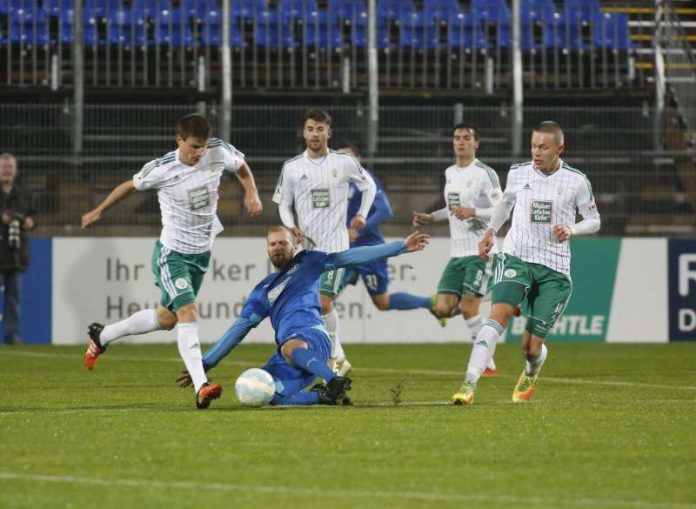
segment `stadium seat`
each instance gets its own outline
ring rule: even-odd
[[[594,25],[595,45],[600,48],[605,48],[617,50],[623,50],[632,48],[633,44],[630,38],[627,15],[623,13],[600,13],[596,15]]]
[[[473,18],[482,24],[487,44],[492,47],[508,47],[510,44],[510,31],[511,15],[505,0],[472,0],[470,10]]]
[[[449,46],[453,48],[468,49],[485,49],[489,48],[482,25],[470,12],[465,12],[449,19]]]
[[[570,49],[587,49],[594,45],[595,41],[595,36],[592,26],[597,18],[601,13],[598,0],[566,0],[558,28],[559,37],[563,47]]]
[[[560,16],[556,11],[552,0],[521,0],[520,10],[521,14],[522,36],[522,48],[525,50],[556,47],[562,45],[558,35],[559,31],[557,27]]]
[[[328,21],[332,23],[345,24],[352,24],[367,25],[367,11],[364,0],[328,0],[326,10],[328,13]]]

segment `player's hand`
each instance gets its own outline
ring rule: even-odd
[[[301,228],[297,227],[291,228],[291,232],[292,231],[295,238],[295,246],[299,246],[300,245],[304,242],[305,238],[305,237],[304,233]]]
[[[244,204],[250,216],[256,216],[262,214],[263,206],[258,194],[259,193],[254,193],[250,195],[249,194],[245,195]]]
[[[569,239],[572,233],[571,228],[565,225],[554,225],[552,229],[553,236],[557,242],[563,242]]]
[[[81,219],[81,228],[89,228],[101,218],[101,212],[99,209],[95,209],[83,215]]]
[[[452,209],[451,214],[455,216],[458,220],[464,220],[475,217],[476,213],[476,208],[471,207],[458,206]]]
[[[176,380],[176,382],[178,386],[183,388],[188,387],[193,384],[191,376],[187,370],[183,370],[180,375]]]
[[[414,228],[418,228],[424,225],[430,224],[433,222],[433,218],[432,214],[417,212],[413,211],[413,218],[412,225]]]
[[[348,229],[349,239],[351,243],[355,241],[355,240],[358,236],[358,232],[357,229],[353,228]]]
[[[408,252],[420,251],[426,248],[429,242],[430,235],[421,233],[417,231],[415,231],[405,238],[404,240]]]
[[[352,219],[350,225],[350,227],[357,230],[358,229],[364,228],[366,224],[366,220],[364,216],[361,214],[356,214]]]
[[[487,261],[491,259],[490,252],[494,245],[495,241],[495,231],[490,227],[485,233],[483,238],[480,241],[478,247],[479,255],[483,260]]]

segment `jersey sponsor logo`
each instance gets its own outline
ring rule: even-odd
[[[314,208],[330,208],[330,194],[329,189],[312,189],[311,194],[312,204]]]
[[[201,209],[210,205],[210,200],[209,191],[206,185],[200,187],[189,190],[189,201],[190,209],[195,211]]]
[[[550,223],[552,214],[552,201],[536,200],[532,200],[530,206],[530,221],[533,223]]]
[[[271,305],[273,305],[277,299],[281,294],[284,290],[291,278],[292,277],[288,277],[285,279],[274,288],[268,292],[268,299]]]
[[[174,284],[176,288],[180,290],[184,290],[188,287],[188,283],[186,279],[182,278],[177,278]]]
[[[456,192],[449,192],[447,196],[447,201],[449,210],[453,210],[455,208],[460,206],[461,204],[460,194]]]
[[[511,269],[508,269],[504,270],[503,275],[507,278],[514,278],[517,274],[516,270],[509,268]]]

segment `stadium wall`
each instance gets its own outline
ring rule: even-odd
[[[670,340],[696,340],[696,240],[638,239],[574,239],[572,243],[574,293],[566,312],[550,336],[551,341],[632,342],[666,342]],[[150,272],[150,257],[154,240],[149,238],[111,238],[62,238],[33,240],[33,261],[25,279],[22,330],[25,341],[31,343],[77,344],[84,342],[86,325],[92,321],[113,322],[143,308],[156,306],[160,297]],[[217,339],[235,319],[254,285],[271,270],[265,255],[266,248],[264,238],[219,238],[200,297],[201,338],[208,343]],[[441,328],[425,310],[380,312],[373,306],[363,284],[346,289],[336,305],[341,317],[341,336],[346,343],[379,342],[439,342],[466,341],[469,334],[460,318],[451,320],[446,328]],[[427,251],[390,259],[390,291],[404,291],[424,295],[433,294],[449,254],[449,239],[435,237]],[[173,332],[160,332],[128,339],[133,342],[171,342],[176,338]],[[269,324],[265,322],[246,339],[251,342],[271,342],[273,336]],[[516,341],[524,328],[524,319],[518,318],[510,325],[508,340]],[[484,303],[483,312],[487,313],[490,303]]]

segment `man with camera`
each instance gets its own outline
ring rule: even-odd
[[[28,191],[16,185],[15,181],[17,174],[17,160],[11,153],[2,153],[0,157],[0,209],[1,213],[0,236],[0,277],[4,285],[4,311],[2,320],[4,327],[4,340],[6,344],[21,344],[20,329],[20,313],[21,281],[22,273],[27,269],[29,262],[29,231],[35,227],[34,217],[35,213],[32,197]]]

